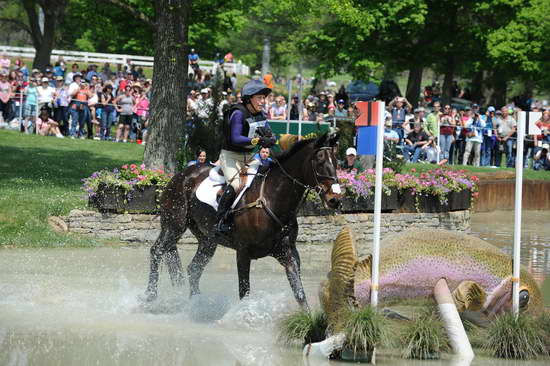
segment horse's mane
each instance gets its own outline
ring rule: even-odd
[[[297,142],[288,150],[276,153],[273,154],[275,159],[277,159],[280,163],[284,163],[285,161],[289,159],[297,153],[307,145],[316,141],[316,139],[312,138],[314,139],[307,139],[301,140]]]

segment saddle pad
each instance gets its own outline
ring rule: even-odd
[[[217,193],[220,189],[222,184],[226,183],[225,177],[219,174],[221,167],[218,166],[210,170],[209,175],[199,186],[196,191],[196,196],[198,200],[211,206],[217,211],[218,210]],[[251,167],[248,169],[249,179],[247,179],[247,183],[238,195],[232,206],[233,208],[241,198],[244,193],[251,184],[257,169]]]

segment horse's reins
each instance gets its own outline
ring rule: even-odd
[[[337,178],[318,174],[318,173],[312,160],[311,165],[314,175],[316,186],[311,186],[303,183],[290,175],[283,167],[277,158],[272,158],[276,163],[285,177],[292,181],[293,185],[298,185],[306,190],[306,194],[311,190],[315,191],[318,194],[326,194],[329,190],[324,190],[319,182],[319,178],[326,179],[337,182]],[[232,213],[236,213],[251,208],[263,208],[270,217],[284,230],[287,226],[283,224],[277,216],[268,206],[264,196],[264,188],[267,177],[271,169],[263,174],[263,179],[260,188],[260,193],[258,199],[244,206],[232,210]],[[316,150],[315,153],[322,150],[333,149],[330,147],[323,147]],[[306,195],[303,194],[299,206],[303,201],[303,200]]]

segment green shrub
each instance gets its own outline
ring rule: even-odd
[[[316,311],[308,312],[301,310],[294,313],[289,314],[281,320],[278,327],[279,331],[278,337],[279,341],[285,344],[291,344],[298,341],[306,344],[323,341],[326,336],[326,330],[328,325],[325,313],[321,311]]]
[[[403,357],[411,359],[436,359],[440,358],[440,353],[444,350],[448,348],[448,341],[441,322],[438,317],[432,309],[428,310],[413,319],[403,332],[402,337],[402,342],[405,349],[403,353]]]
[[[533,318],[525,314],[521,314],[517,317],[511,313],[505,313],[493,321],[488,328],[488,337],[484,348],[490,352],[495,357],[509,359],[531,359],[545,352],[543,341],[544,336],[541,328]]]
[[[343,348],[352,349],[355,355],[371,351],[377,346],[387,343],[388,338],[387,321],[381,313],[374,308],[369,306],[358,309],[351,310],[347,316],[345,327],[346,340]]]

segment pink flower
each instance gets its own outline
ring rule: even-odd
[[[145,169],[145,164],[142,163],[140,166],[141,169]]]
[[[128,169],[128,164],[127,166],[126,164],[122,166],[122,169]]]
[[[146,177],[142,175],[138,175],[137,179],[138,178],[141,182],[142,181],[146,179]]]
[[[137,168],[136,164],[131,164],[130,167],[130,169],[135,170]]]

